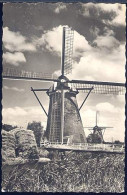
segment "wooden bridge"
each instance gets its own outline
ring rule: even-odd
[[[71,144],[72,145],[57,143],[43,143],[45,144],[41,144],[43,145],[45,149],[50,150],[68,151],[74,151],[87,152],[91,152],[108,153],[117,153],[121,154],[125,153],[125,150],[124,145],[116,144],[88,144],[90,143]]]

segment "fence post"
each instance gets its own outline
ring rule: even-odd
[[[114,151],[114,145],[113,143],[113,148],[112,148]]]

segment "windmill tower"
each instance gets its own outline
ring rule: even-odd
[[[51,142],[70,143],[83,143],[87,142],[83,127],[82,120],[81,121],[80,111],[84,104],[90,93],[107,94],[119,95],[125,93],[125,84],[123,83],[104,82],[100,81],[96,81],[74,80],[70,80],[65,76],[72,71],[72,60],[73,42],[73,38],[74,32],[66,25],[63,29],[62,55],[61,60],[61,74],[58,78],[54,78],[52,75],[39,73],[35,73],[23,71],[8,69],[3,69],[3,79],[27,80],[32,81],[30,80],[38,81],[55,82],[49,89],[33,89],[31,86],[31,90],[34,94],[39,103],[47,117],[47,122],[46,135],[47,139]],[[44,107],[40,101],[36,93],[37,91],[46,92],[49,97],[49,109],[48,114]],[[78,108],[76,97],[79,92],[87,93],[87,94],[82,103]]]
[[[72,143],[82,143],[86,142],[86,137],[83,128],[83,126],[78,107],[76,96],[78,94],[78,90],[76,89],[72,89],[67,82],[69,80],[65,75],[66,73],[66,75],[71,72],[72,68],[72,64],[73,42],[73,30],[67,27],[63,27],[63,33],[62,52],[62,56],[61,75],[58,79],[57,85],[55,88],[54,86],[46,93],[49,95],[50,101],[48,115],[47,127],[46,132],[47,137],[50,142],[54,142],[67,143],[67,142]]]
[[[98,113],[97,111],[96,114],[96,125],[93,127],[85,127],[83,128],[87,128],[91,131],[93,132],[90,134],[89,135],[87,138],[88,142],[93,143],[104,143],[104,134],[106,129],[109,128],[114,128],[112,127],[98,126],[97,121],[98,123],[98,117],[97,119]]]
[[[49,98],[50,98],[50,102],[48,116],[47,127],[46,131],[47,137],[50,142],[56,142],[67,143],[68,140],[69,142],[70,143],[82,143],[86,142],[86,140],[85,133],[84,133],[82,121],[80,115],[76,98],[76,96],[78,93],[77,89],[73,90],[69,87],[65,85],[58,84],[54,91],[52,90],[48,92]]]

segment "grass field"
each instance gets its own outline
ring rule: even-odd
[[[40,163],[36,162],[27,163],[23,165],[11,165],[13,166],[5,165],[2,168],[2,187],[5,191],[12,192],[16,191],[19,192],[118,192],[124,192],[124,179],[125,175],[124,170],[124,154],[98,154],[75,152],[66,152],[65,155],[61,155],[60,153],[50,154],[53,160],[47,163]]]

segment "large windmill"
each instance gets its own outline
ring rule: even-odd
[[[81,121],[80,111],[90,93],[109,94],[124,94],[125,88],[125,84],[123,83],[104,82],[98,81],[73,80],[70,80],[65,76],[72,71],[72,63],[73,43],[73,39],[74,31],[66,25],[63,29],[63,35],[61,65],[61,74],[58,78],[54,78],[49,75],[45,74],[28,72],[9,69],[3,70],[3,78],[6,79],[30,80],[40,81],[55,82],[49,89],[34,89],[30,87],[38,101],[41,106],[47,117],[47,122],[46,135],[47,139],[51,142],[70,143],[82,143],[87,142],[83,127],[82,120]],[[49,97],[49,109],[48,113],[47,113],[39,99],[35,91],[43,91],[47,93]],[[78,107],[76,96],[80,92],[88,93],[85,98],[80,107]]]
[[[89,129],[91,132],[92,130],[92,133],[88,135],[87,140],[88,142],[93,143],[104,143],[104,136],[105,130],[109,128],[113,128],[114,127],[110,127],[106,126],[108,127],[104,126],[98,126],[98,119],[97,115],[98,117],[98,112],[96,112],[96,123],[94,127],[83,127]]]

